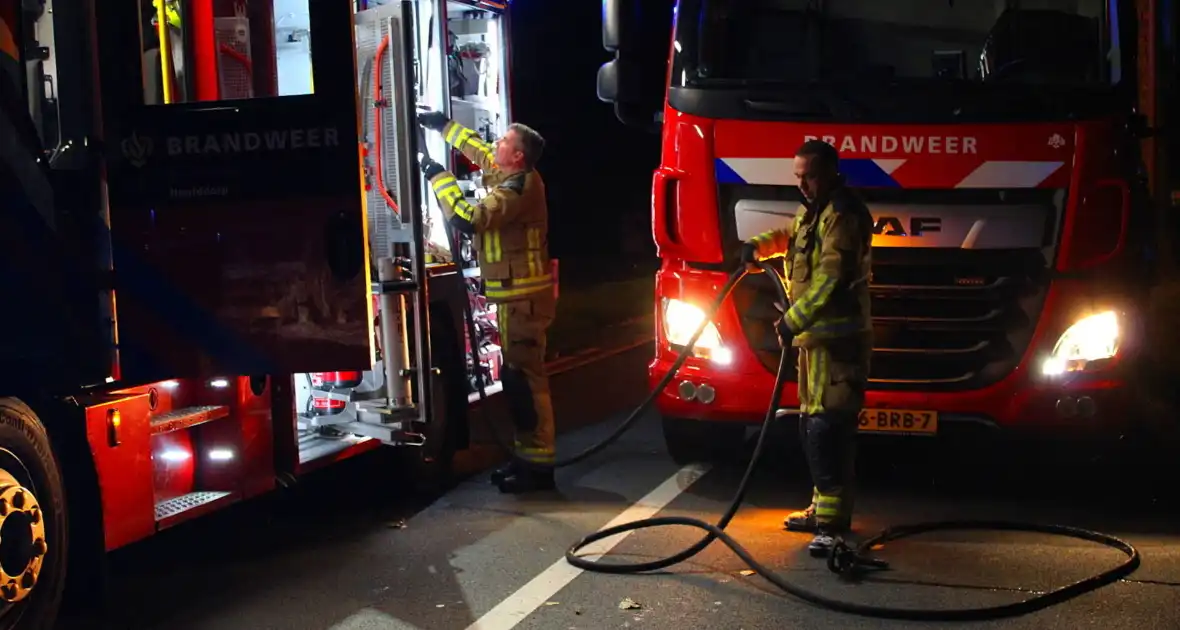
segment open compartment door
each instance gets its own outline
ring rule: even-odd
[[[361,183],[351,10],[348,3],[299,0],[107,0],[97,15],[99,65],[116,288],[118,333],[124,380],[192,375],[310,372],[323,369],[370,369],[373,364],[371,275]]]

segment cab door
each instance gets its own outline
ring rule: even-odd
[[[368,369],[372,366],[370,270],[361,187],[351,3],[310,0],[104,0],[97,16],[97,52],[122,374],[123,379],[225,374],[310,372],[331,369]]]

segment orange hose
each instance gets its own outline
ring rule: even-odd
[[[247,71],[252,75],[253,67],[251,59],[242,53],[231,47],[225,44],[220,44],[220,52],[225,55],[233,59],[243,65]]]
[[[389,194],[384,182],[383,174],[382,125],[382,111],[381,113],[383,91],[381,62],[390,41],[388,34],[382,40],[377,48],[373,70],[375,76],[373,83],[373,102],[375,111],[374,115],[375,149],[374,154],[376,183],[380,193],[393,212],[400,214],[399,206]]]

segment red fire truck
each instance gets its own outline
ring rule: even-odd
[[[309,471],[386,444],[415,448],[418,482],[446,475],[453,452],[466,446],[471,384],[482,378],[494,394],[498,354],[493,320],[474,298],[480,365],[469,365],[464,348],[463,303],[480,270],[452,255],[439,210],[417,170],[421,151],[450,163],[450,154],[436,137],[421,145],[415,117],[420,106],[441,110],[492,140],[510,123],[506,4],[489,0],[310,2],[306,0],[105,0],[101,2],[0,2],[0,206],[0,279],[6,296],[0,406],[0,628],[51,628],[67,573],[81,578],[102,554],[180,523],[285,485]],[[469,194],[478,196],[478,172],[465,170]]]
[[[1174,72],[1164,65],[1173,53],[1174,3],[1158,0],[905,0],[679,0],[676,5],[662,117],[662,158],[653,180],[653,229],[661,263],[656,287],[657,353],[650,367],[651,383],[658,381],[704,317],[703,308],[738,265],[739,243],[767,229],[787,225],[801,202],[790,164],[796,147],[816,137],[840,149],[845,178],[866,200],[875,218],[871,288],[875,344],[862,433],[939,437],[973,429],[989,434],[1048,433],[1058,437],[1121,431],[1135,418],[1130,395],[1143,345],[1143,304],[1163,251],[1152,205],[1167,197],[1164,149],[1153,137]],[[782,315],[767,275],[746,276],[699,339],[694,356],[658,400],[669,449],[681,461],[710,457],[740,442],[746,424],[757,420],[770,394],[779,351],[772,323]],[[625,122],[648,126],[661,118],[643,104],[638,29],[644,15],[633,2],[604,2],[604,45],[617,56],[599,71],[599,94]],[[796,392],[788,385],[781,405],[797,407]]]

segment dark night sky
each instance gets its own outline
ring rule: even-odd
[[[605,279],[637,264],[655,269],[655,254],[650,225],[650,182],[659,158],[659,137],[626,127],[614,117],[613,107],[596,99],[596,74],[599,66],[613,57],[602,48],[600,0],[512,0],[514,118],[537,129],[547,140],[546,153],[538,167],[547,182],[550,217],[550,254],[561,259],[563,281],[577,277]],[[662,76],[666,62],[660,52],[668,48],[668,26],[646,33],[653,53],[645,55],[650,77]],[[671,19],[671,0],[643,0],[652,5],[667,4],[667,10],[659,12]]]

